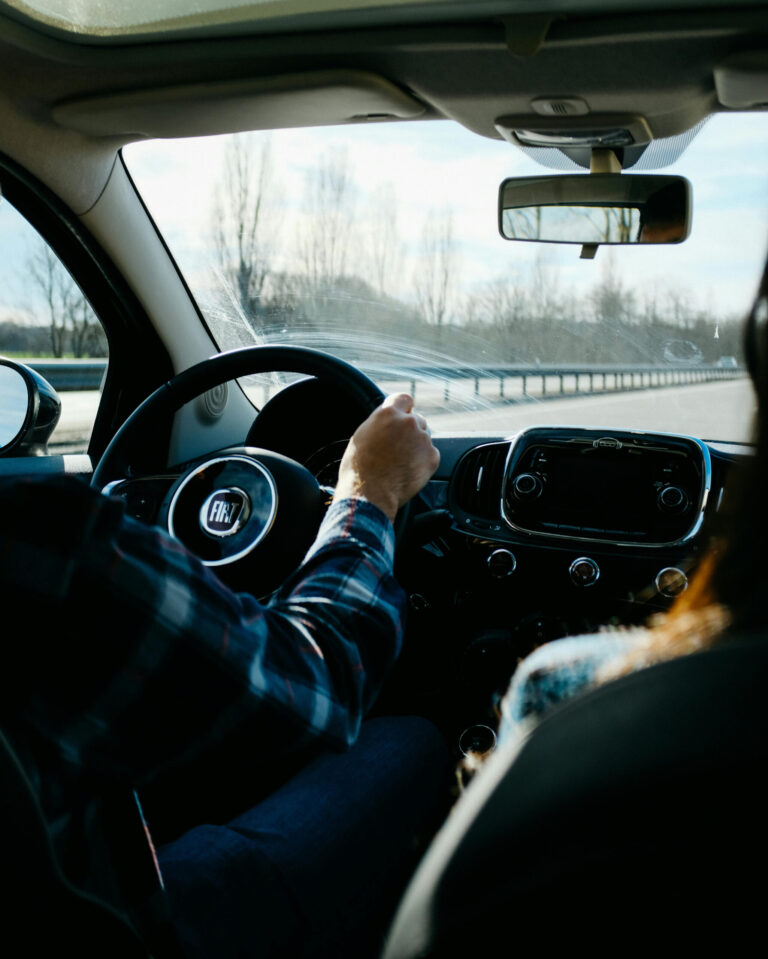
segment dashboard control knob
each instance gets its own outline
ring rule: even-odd
[[[496,734],[492,728],[484,724],[475,724],[464,730],[459,738],[459,749],[464,756],[475,755],[481,757],[486,755],[495,749],[497,739]]]
[[[687,505],[688,499],[685,493],[680,487],[674,486],[666,486],[660,490],[657,499],[658,508],[666,512],[681,512]]]
[[[501,548],[493,551],[488,557],[486,561],[489,572],[492,577],[498,579],[502,579],[514,573],[517,563],[516,558],[512,552],[506,549]]]
[[[588,557],[579,557],[572,562],[569,568],[569,574],[574,584],[580,587],[587,587],[595,584],[599,578],[600,574],[600,570],[597,562]]]
[[[521,473],[513,480],[513,490],[516,497],[520,499],[532,499],[537,498],[541,494],[543,487],[540,477],[531,473]]]
[[[660,594],[666,597],[672,598],[677,596],[686,590],[688,586],[688,579],[685,573],[677,567],[665,567],[657,575],[655,581],[656,588]]]

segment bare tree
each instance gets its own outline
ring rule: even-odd
[[[618,323],[631,324],[637,321],[634,292],[626,288],[616,271],[613,259],[609,254],[603,262],[600,282],[594,286],[590,294],[593,318],[598,322],[607,324]]]
[[[277,243],[278,224],[269,200],[275,185],[271,141],[265,139],[257,147],[247,135],[237,135],[226,146],[222,176],[214,195],[213,221],[216,252],[221,275],[246,318],[251,318],[259,314],[261,298],[269,275]]]
[[[505,236],[519,240],[562,239],[584,242],[627,243],[636,238],[639,225],[639,214],[637,209],[628,207],[546,206],[539,206],[504,210],[503,228]]]
[[[366,250],[369,276],[373,286],[380,292],[392,295],[396,282],[396,278],[402,265],[404,252],[398,229],[399,212],[396,192],[393,182],[389,181],[378,185],[371,195],[367,205],[367,214],[365,220]]]
[[[494,279],[485,281],[474,288],[467,300],[465,312],[468,322],[480,322],[489,327],[505,330],[513,326],[521,320],[530,318],[532,309],[530,293],[522,283],[514,281],[506,276],[500,276]]]
[[[61,264],[57,256],[41,238],[26,261],[29,275],[45,306],[50,348],[54,357],[61,357],[68,349],[77,357],[106,353],[106,344],[101,326],[84,296],[68,272]]]
[[[317,166],[309,169],[306,180],[304,210],[306,217],[299,238],[299,249],[303,270],[311,288],[315,291],[336,281],[345,274],[354,218],[354,192],[346,150],[328,150],[320,160]]]
[[[73,282],[67,291],[64,301],[68,327],[70,348],[75,357],[94,356],[106,355],[107,346],[102,327],[96,318],[88,303],[82,295],[78,287]]]
[[[66,341],[65,312],[63,308],[61,268],[58,259],[50,248],[41,240],[29,257],[28,262],[29,275],[42,298],[46,307],[51,351],[54,357],[61,357],[65,350]]]
[[[541,239],[542,213],[542,206],[515,208],[504,211],[503,227],[505,236],[513,239],[536,240]]]
[[[558,272],[549,260],[549,252],[540,248],[531,267],[527,285],[530,302],[530,314],[541,325],[542,329],[547,329],[556,324],[562,315],[563,309],[563,292],[560,286],[560,280]]]
[[[422,238],[420,262],[414,283],[417,301],[421,314],[427,322],[441,328],[447,318],[456,282],[456,255],[452,215],[448,209],[440,211],[433,211],[426,220]]]
[[[629,207],[606,207],[602,210],[604,218],[603,239],[607,242],[630,243],[636,236],[639,220],[639,215],[636,209]],[[633,229],[635,234],[633,238]]]

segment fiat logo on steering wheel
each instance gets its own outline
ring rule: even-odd
[[[216,490],[207,497],[200,510],[199,519],[200,525],[204,532],[214,537],[228,537],[239,531],[246,523],[250,514],[250,501],[246,493],[238,487],[227,487]]]

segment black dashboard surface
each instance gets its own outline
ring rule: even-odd
[[[511,438],[495,435],[437,436],[442,463],[414,509],[418,521],[398,559],[398,573],[411,598],[410,632],[451,634],[462,653],[490,630],[497,646],[508,645],[513,660],[543,641],[612,624],[637,623],[666,608],[686,584],[706,543],[708,525],[718,512],[731,467],[750,453],[750,447],[710,443],[679,435],[563,426],[530,428]],[[325,484],[331,486],[346,441],[356,425],[354,413],[334,391],[316,381],[304,380],[275,395],[256,420],[246,443],[275,449],[302,462]]]
[[[750,446],[707,442],[679,436],[569,427],[543,427],[523,431],[515,437],[479,434],[435,436],[441,455],[440,467],[411,510],[411,524],[398,549],[395,572],[407,595],[406,647],[388,689],[397,709],[412,700],[418,710],[454,726],[485,720],[492,698],[505,688],[518,660],[545,641],[613,626],[637,624],[668,608],[686,584],[708,543],[708,531],[732,485],[728,479],[735,465],[752,455]],[[278,394],[258,416],[244,444],[275,451],[303,463],[323,486],[332,487],[345,443],[358,424],[360,414],[312,381],[303,381]],[[152,523],[180,468],[127,484],[123,494],[129,514]],[[59,457],[43,457],[30,461],[8,460],[0,464],[0,472],[14,477],[42,465],[51,473],[70,471],[88,475],[87,457],[65,466]]]
[[[447,713],[460,701],[465,724],[488,720],[488,704],[503,691],[519,660],[540,644],[564,636],[641,623],[667,609],[686,586],[708,542],[709,530],[727,493],[728,477],[735,464],[750,455],[750,448],[702,442],[686,437],[570,427],[549,427],[524,432],[514,439],[495,436],[454,436],[434,439],[441,452],[441,469],[423,493],[424,532],[399,560],[398,575],[409,597],[408,638],[402,673],[422,694],[430,688]],[[537,463],[541,489],[535,497],[534,522],[518,523],[508,514],[516,476],[533,472],[530,453],[559,446],[566,451],[560,462]],[[445,518],[440,532],[430,537],[430,516]],[[523,494],[522,501],[530,521],[530,503]]]

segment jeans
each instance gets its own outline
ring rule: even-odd
[[[386,717],[365,722],[357,743],[346,753],[321,755],[269,797],[225,825],[200,825],[159,849],[158,855],[174,922],[189,959],[228,959],[244,957],[300,959],[350,956],[359,959],[377,956],[392,913],[421,852],[447,810],[453,761],[443,738],[431,722],[415,717]]]

